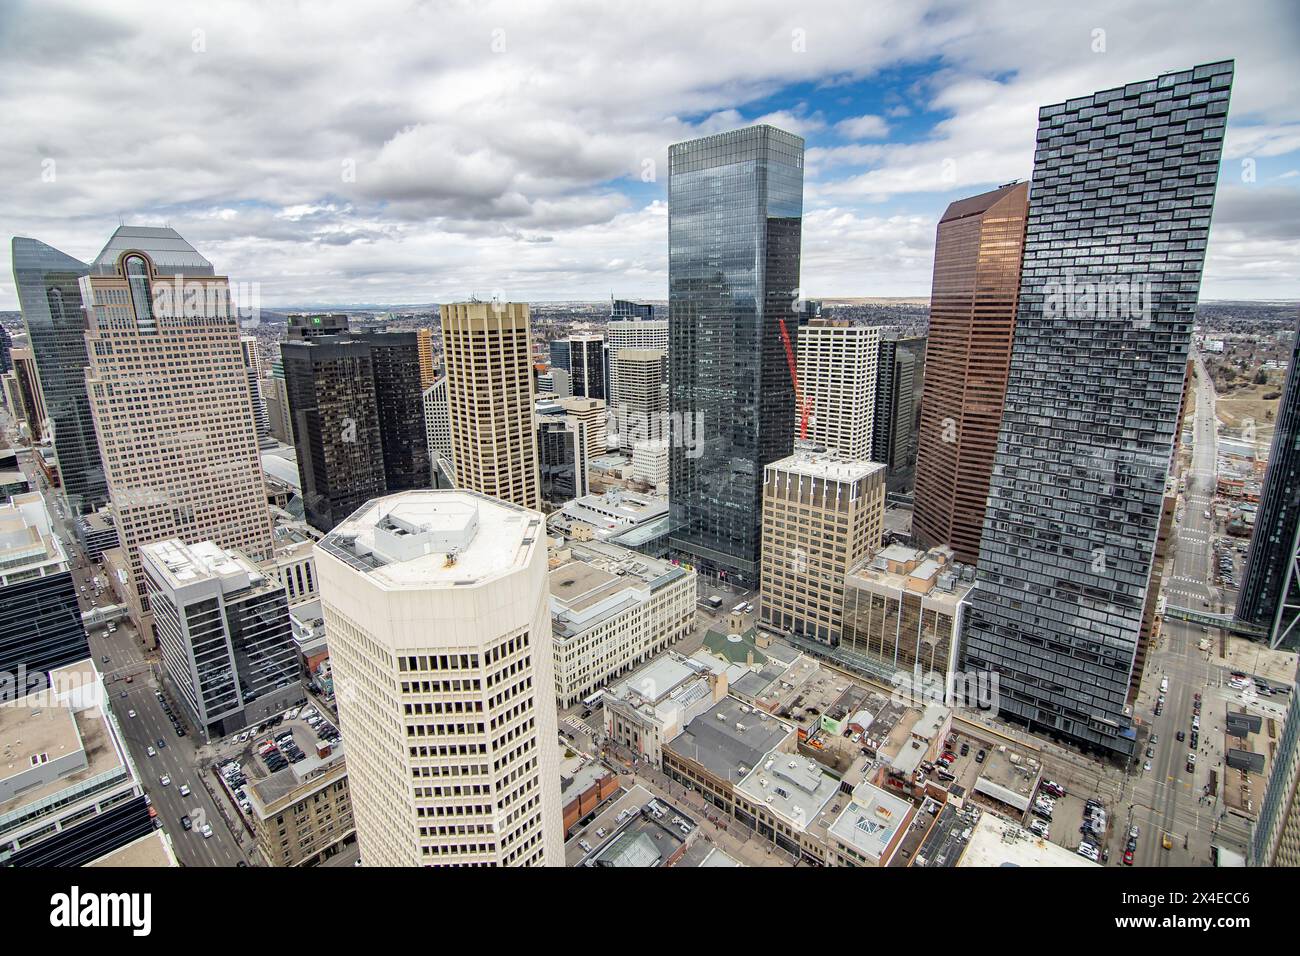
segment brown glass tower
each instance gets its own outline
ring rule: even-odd
[[[950,204],[937,227],[930,319],[915,485],[914,535],[921,546],[951,545],[957,561],[974,564],[978,556],[986,503],[1009,371],[1028,206],[1028,183],[1016,183]]]

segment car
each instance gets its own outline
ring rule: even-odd
[[[159,781],[161,786],[166,787],[170,786],[171,782],[170,775],[164,774],[159,777]]]
[[[1060,798],[1066,796],[1066,790],[1062,785],[1054,781],[1046,780],[1041,783],[1040,790],[1044,791],[1054,797]]]
[[[590,844],[585,840],[579,840],[579,845],[582,850],[587,853],[591,852],[592,848]]]
[[[1187,772],[1191,773],[1195,773],[1195,766],[1193,761],[1189,760],[1186,764],[1186,768]]]
[[[1094,862],[1099,861],[1099,853],[1096,846],[1088,842],[1084,842],[1079,845],[1076,852],[1080,855]]]
[[[982,764],[986,757],[986,752],[984,749],[980,749],[977,753],[975,758],[976,764]]]
[[[166,741],[162,738],[157,738],[156,745],[159,750],[166,748]]]
[[[1185,733],[1181,730],[1176,733],[1176,739],[1180,742],[1185,741]]]
[[[1153,734],[1150,739],[1150,743],[1153,745],[1157,745],[1159,741],[1159,737],[1158,734]]]
[[[1035,805],[1031,811],[1033,814],[1048,822],[1051,822],[1053,815],[1051,809],[1042,807]]]
[[[210,824],[205,823],[202,827],[200,832],[205,840],[211,838],[214,833]]]
[[[186,784],[182,784],[179,788],[179,794],[183,797],[189,796],[191,792],[190,787]]]
[[[128,692],[124,691],[122,691],[119,696],[120,696],[120,699],[127,699],[128,697]]]
[[[152,818],[156,818],[158,814],[156,807],[150,805],[148,808],[148,815]]]
[[[1123,856],[1123,861],[1125,865],[1132,866],[1134,861],[1134,853],[1132,849],[1126,849]]]
[[[1146,751],[1146,758],[1153,758],[1155,755],[1155,749],[1153,746],[1149,746]]]
[[[125,680],[125,682],[129,684],[133,683],[134,677],[133,675],[128,675]]]
[[[1189,744],[1190,742],[1191,747],[1196,748],[1199,744],[1199,732],[1193,732],[1190,737]]]
[[[1047,821],[1040,819],[1035,819],[1030,824],[1030,831],[1042,838],[1047,839],[1050,833],[1050,825]]]
[[[1152,768],[1152,764],[1149,760],[1144,763],[1143,768],[1144,772],[1150,772]]]
[[[1129,830],[1129,837],[1135,841],[1140,835],[1140,827],[1136,824],[1132,824]]]
[[[183,815],[179,820],[183,830],[188,831],[192,829],[192,819],[187,815]]]
[[[146,750],[147,756],[151,758],[156,756],[156,750],[151,746],[147,746]]]
[[[969,743],[963,742],[960,748],[960,756],[965,756],[969,755],[970,747]]]
[[[101,663],[106,664],[110,663],[110,659],[108,656],[104,656],[102,657],[101,658]]]

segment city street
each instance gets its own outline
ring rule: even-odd
[[[103,673],[109,705],[121,729],[134,765],[183,866],[235,866],[248,860],[212,798],[198,770],[197,740],[191,726],[186,737],[177,736],[156,694],[160,689],[157,659],[146,653],[132,623],[124,618],[116,623],[116,633],[109,634],[102,626],[87,633],[95,664]],[[34,466],[29,453],[19,453],[20,465],[34,489],[39,489],[46,501],[54,527],[72,563],[83,612],[91,610],[94,597],[93,577],[104,574],[82,554],[70,514],[45,482],[43,474]],[[199,832],[204,822],[211,823],[213,834],[207,840]],[[179,820],[187,814],[193,822],[193,829],[185,832]],[[99,607],[113,602],[111,590],[98,599]],[[192,792],[183,798],[178,790],[186,784]],[[169,776],[171,785],[163,787],[159,778]],[[153,746],[157,755],[149,758],[147,748]]]

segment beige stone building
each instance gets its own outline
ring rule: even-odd
[[[534,390],[530,357],[530,311],[526,303],[470,302],[441,305],[441,324],[448,387],[453,456],[458,486],[529,508],[540,508],[538,461],[533,415]]]
[[[148,634],[148,602],[139,553],[139,545],[173,537],[190,544],[208,540],[259,561],[272,555],[272,532],[240,332],[226,279],[173,229],[121,226],[80,281],[87,317],[88,393],[128,580],[119,582],[132,616]]]
[[[422,489],[373,500],[335,528],[317,547],[317,567],[342,735],[346,742],[350,789],[362,864],[376,866],[563,866],[560,772],[545,529],[541,514],[470,491]]]
[[[345,758],[340,749],[323,756],[310,755],[301,763],[309,769],[300,772],[298,765],[291,765],[251,784],[247,789],[257,845],[268,865],[286,867],[316,864],[334,855],[356,839]]]
[[[807,439],[850,458],[870,461],[873,440],[880,328],[819,319],[799,328],[798,336],[798,364],[799,382],[805,402],[811,402]],[[796,409],[796,414],[801,420],[803,409]]]
[[[794,455],[765,466],[761,566],[761,621],[771,629],[834,645],[840,638],[845,573],[882,543],[886,468],[878,463],[850,459],[831,452],[797,451]]]

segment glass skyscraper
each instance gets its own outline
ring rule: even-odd
[[[670,148],[669,219],[669,283],[670,409],[675,422],[685,423],[672,438],[670,458],[671,545],[677,553],[708,572],[721,573],[750,585],[758,583],[764,465],[791,454],[794,435],[794,392],[778,323],[784,318],[794,347],[799,327],[794,309],[799,285],[804,147],[801,137],[763,125],[676,144]]]
[[[977,580],[964,641],[965,668],[997,672],[1001,715],[1089,749],[1122,757],[1134,751],[1130,685],[1151,573],[1178,416],[1226,122],[1234,64],[1223,61],[1071,100],[1041,109],[1011,367],[979,554]]]
[[[1250,552],[1246,565],[1235,615],[1242,621],[1266,628],[1271,646],[1295,646],[1297,637],[1297,608],[1300,604],[1300,578],[1295,567],[1300,531],[1300,368],[1300,330],[1298,326],[1278,414]]]
[[[87,365],[86,330],[79,280],[89,274],[89,266],[36,239],[16,237],[11,241],[15,283],[39,378],[53,440],[63,492],[73,510],[80,514],[96,510],[108,502],[107,486],[89,403],[85,374]]]

